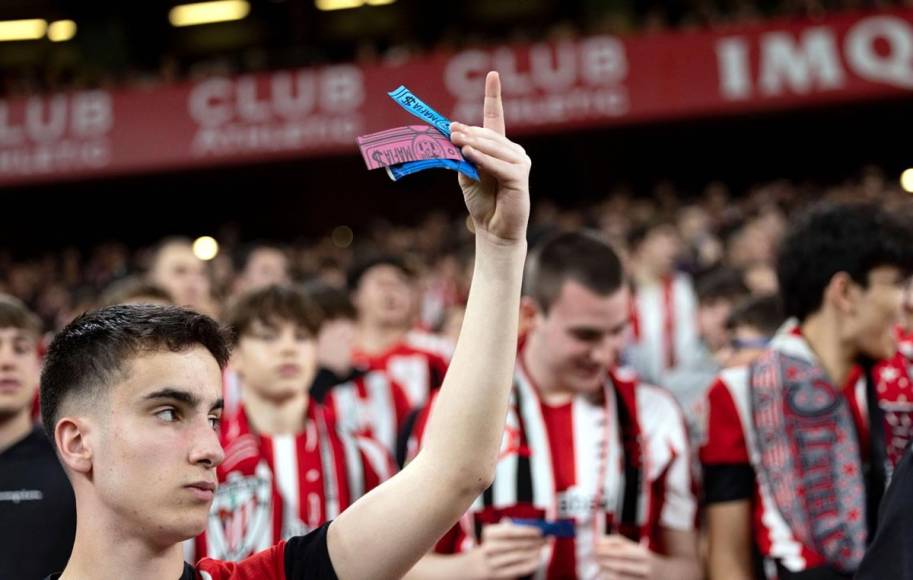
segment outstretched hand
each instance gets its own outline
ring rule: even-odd
[[[451,141],[460,147],[465,157],[476,164],[479,170],[480,182],[459,174],[459,183],[463,191],[465,201],[477,233],[488,236],[493,242],[510,243],[525,240],[530,209],[529,176],[531,161],[523,148],[506,137],[499,74],[493,71],[486,76],[482,128],[454,122],[451,127]]]

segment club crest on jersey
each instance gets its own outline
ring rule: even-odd
[[[215,495],[210,512],[207,533],[211,557],[231,561],[238,561],[270,545],[272,537],[272,473],[266,461],[261,459],[252,475],[246,475],[236,472],[229,473],[226,481],[220,484]]]

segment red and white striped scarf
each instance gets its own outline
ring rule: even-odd
[[[812,547],[831,566],[840,571],[851,572],[856,569],[865,551],[867,532],[867,507],[862,454],[851,408],[844,393],[832,384],[805,341],[792,332],[778,334],[769,349],[750,366],[750,388],[752,419],[759,448],[758,475],[794,536],[805,545]]]
[[[633,382],[615,378],[604,390],[600,401],[576,396],[572,402],[575,478],[575,485],[561,494],[556,493],[550,445],[537,393],[522,367],[517,370],[514,390],[494,483],[474,504],[464,525],[472,525],[477,542],[480,538],[482,525],[496,522],[505,517],[521,518],[574,519],[576,529],[575,546],[578,578],[595,577],[593,550],[597,538],[607,533],[619,532],[636,539],[650,536],[647,520],[648,486],[642,476],[642,453]],[[544,578],[548,567],[543,565],[535,577]]]

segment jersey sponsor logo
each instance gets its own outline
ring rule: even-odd
[[[272,538],[272,473],[266,461],[262,459],[257,466],[253,475],[246,475],[236,472],[229,473],[226,481],[219,485],[210,512],[207,534],[211,557],[224,560],[237,561],[257,551],[261,547],[263,537]]]
[[[601,498],[597,498],[595,494],[585,492],[577,486],[573,486],[557,494],[557,519],[574,519],[577,523],[591,521],[595,513],[601,513],[607,511],[607,503],[605,499]]]

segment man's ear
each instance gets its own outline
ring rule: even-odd
[[[840,271],[834,274],[825,288],[822,306],[829,306],[844,314],[851,314],[855,313],[860,290],[859,286],[852,280],[848,273]]]
[[[540,318],[541,310],[537,302],[532,298],[528,296],[521,296],[519,323],[520,336],[524,336],[531,331],[538,325]]]
[[[93,456],[88,437],[91,427],[85,419],[77,417],[63,417],[56,422],[54,437],[62,462],[71,470],[78,473],[89,473],[92,468],[92,462]]]

